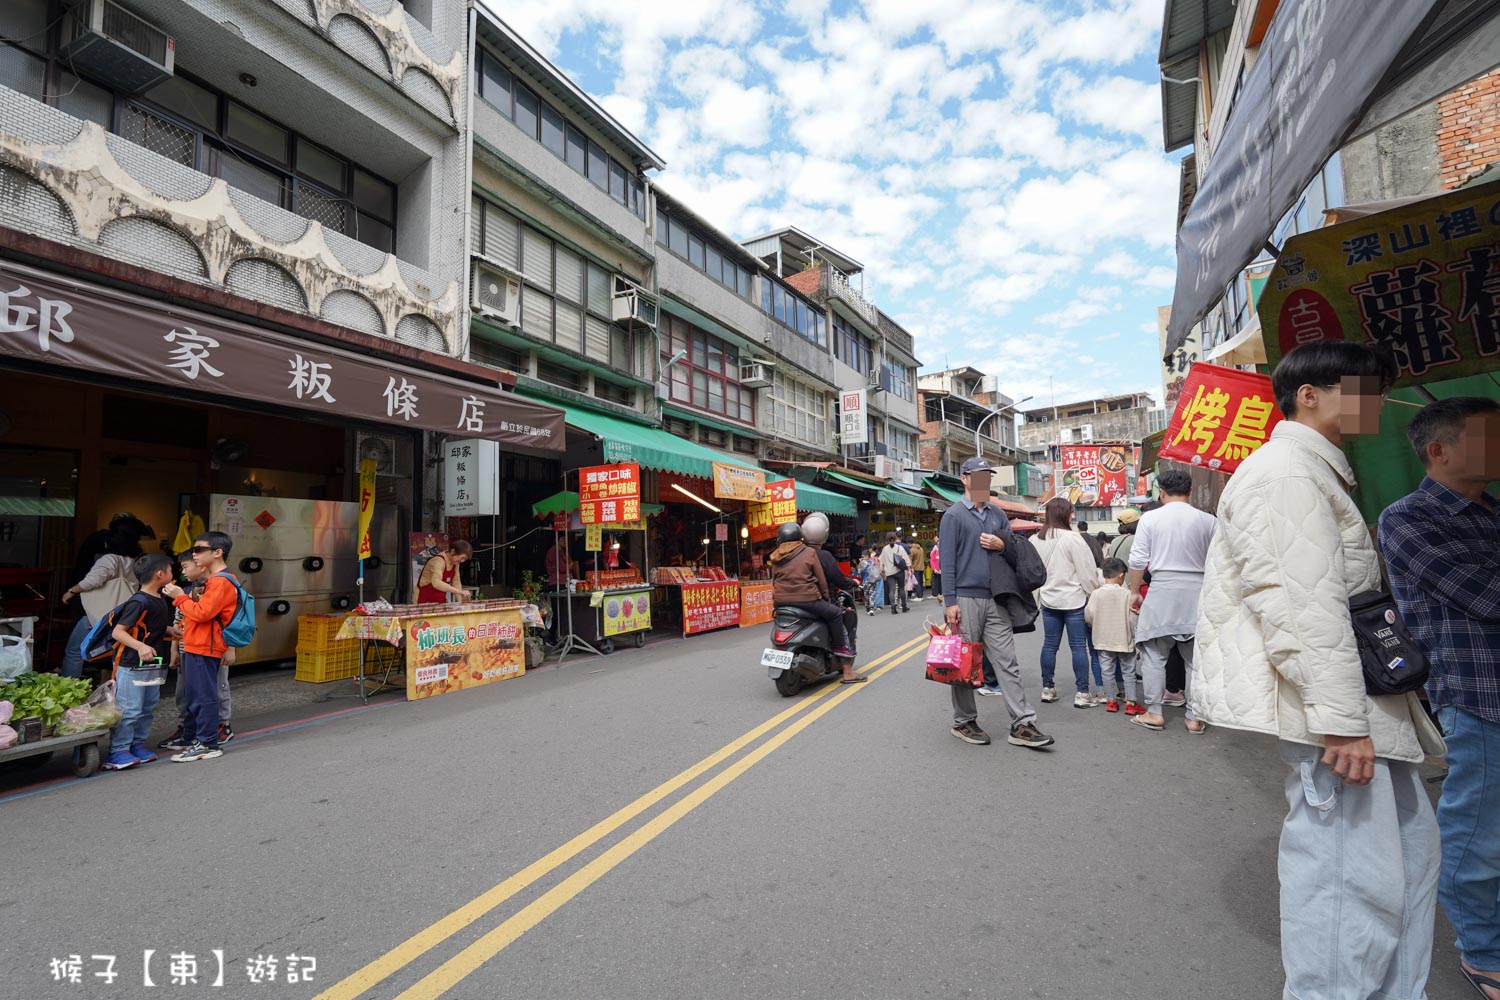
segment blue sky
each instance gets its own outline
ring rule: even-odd
[[[1156,56],[1163,0],[886,0],[786,3],[703,0],[630,4],[612,0],[491,0],[492,8],[668,161],[656,182],[737,239],[791,223],[865,263],[868,296],[914,333],[925,371],[968,364],[999,376],[1002,391],[1043,404],[1102,394],[1145,390],[1160,398],[1155,308],[1171,298],[1178,157],[1162,154]]]

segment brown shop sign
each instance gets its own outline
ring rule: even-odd
[[[9,262],[0,262],[0,355],[328,414],[341,418],[486,439],[554,451],[564,450],[564,415],[560,410],[487,387],[268,331],[204,313],[155,302],[115,290],[74,281]]]

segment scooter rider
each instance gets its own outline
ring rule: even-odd
[[[828,625],[834,655],[851,662],[856,653],[850,645],[843,619],[843,609],[830,601],[831,591],[816,549],[804,544],[801,527],[793,521],[779,526],[777,538],[778,545],[770,557],[773,586],[773,600],[776,607],[796,607],[815,615]]]
[[[858,581],[844,574],[835,556],[824,548],[830,532],[830,526],[827,516],[821,512],[812,512],[805,517],[801,527],[803,542],[816,551],[832,596],[841,591],[851,592],[850,605],[853,606],[852,592],[857,592],[860,586]],[[853,658],[842,659],[843,683],[858,683],[866,679],[853,671]],[[852,615],[845,623],[850,649],[854,647],[854,627],[850,622],[857,623],[857,615]]]

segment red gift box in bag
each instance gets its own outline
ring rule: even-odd
[[[927,622],[930,639],[926,659],[926,675],[929,680],[948,685],[978,687],[983,686],[983,644],[966,642],[961,636]]]

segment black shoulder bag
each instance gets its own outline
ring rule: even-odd
[[[1350,614],[1359,649],[1367,694],[1374,696],[1402,694],[1420,689],[1429,676],[1429,665],[1401,619],[1391,595],[1377,591],[1369,591],[1350,598]]]

